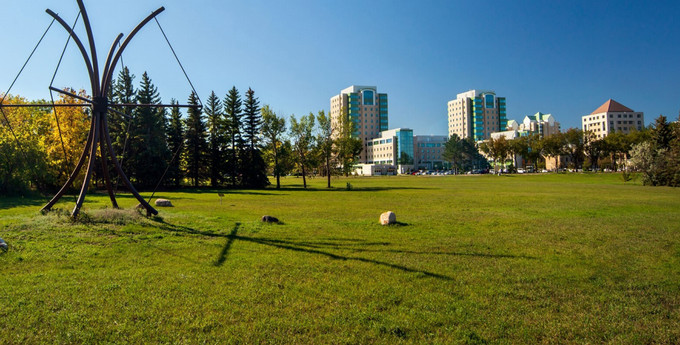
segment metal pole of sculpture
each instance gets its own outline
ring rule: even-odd
[[[63,26],[77,46],[84,60],[90,78],[92,99],[85,98],[66,91],[50,87],[52,90],[85,102],[87,104],[54,104],[58,106],[89,106],[92,110],[91,124],[85,147],[74,169],[68,179],[57,193],[41,210],[48,211],[53,207],[72,185],[87,160],[88,162],[84,180],[72,214],[75,219],[82,207],[96,162],[97,147],[100,149],[102,171],[108,193],[114,208],[118,208],[108,169],[107,155],[108,155],[122,181],[139,202],[146,210],[148,215],[158,213],[138,192],[124,173],[114,151],[111,141],[107,119],[107,112],[119,112],[110,107],[171,107],[200,108],[200,105],[130,104],[118,104],[110,103],[106,95],[110,86],[115,67],[123,52],[131,40],[142,27],[164,10],[164,6],[153,12],[135,27],[119,46],[120,41],[123,37],[122,33],[117,36],[110,48],[104,67],[103,72],[100,77],[96,48],[88,16],[82,0],[77,0],[82,16],[88,39],[90,55],[80,39],[61,17],[49,9],[45,11]],[[31,106],[37,105],[6,105],[0,104],[0,107]]]

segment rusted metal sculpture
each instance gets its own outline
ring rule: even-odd
[[[112,112],[127,116],[111,108],[114,107],[171,107],[200,108],[200,105],[130,104],[119,104],[111,103],[106,95],[111,84],[115,67],[121,57],[122,53],[137,32],[165,9],[162,7],[153,12],[137,25],[124,40],[120,43],[124,35],[122,33],[117,36],[110,48],[104,67],[103,72],[100,77],[96,48],[88,16],[82,0],[77,0],[81,13],[88,38],[90,55],[80,39],[61,17],[49,9],[45,11],[62,25],[78,47],[87,68],[90,80],[92,99],[87,98],[50,86],[50,90],[61,93],[85,102],[85,104],[52,104],[56,106],[89,106],[92,110],[91,124],[85,147],[72,173],[59,191],[41,210],[48,211],[53,207],[72,185],[87,160],[88,162],[85,177],[75,206],[72,212],[72,217],[77,217],[79,211],[82,206],[96,162],[97,148],[100,147],[101,157],[100,162],[109,196],[114,208],[118,207],[108,168],[107,154],[124,184],[146,210],[148,215],[154,215],[158,213],[138,192],[124,173],[114,151],[111,141],[107,119],[107,113]],[[6,105],[0,104],[0,108],[5,107],[16,107],[45,106],[45,104],[37,105],[28,104],[16,105],[10,104]]]

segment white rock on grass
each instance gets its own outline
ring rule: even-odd
[[[161,207],[171,207],[173,206],[170,200],[164,199],[156,199],[155,201],[155,205]]]
[[[381,225],[386,225],[395,224],[396,222],[396,215],[392,211],[388,211],[383,213],[380,215],[380,221]]]

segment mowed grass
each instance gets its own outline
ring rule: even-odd
[[[311,190],[301,190],[301,178],[284,178],[282,190],[226,191],[221,203],[216,191],[206,190],[160,193],[156,196],[173,200],[174,208],[161,208],[159,217],[148,219],[131,210],[136,203],[128,194],[118,199],[125,211],[111,211],[107,195],[88,195],[82,221],[73,223],[60,214],[39,215],[42,199],[0,198],[0,236],[10,244],[10,251],[0,255],[0,337],[4,343],[159,343],[388,344],[411,343],[454,344],[539,344],[590,343],[635,344],[645,343],[680,344],[680,189],[645,187],[621,180],[618,174],[543,174],[519,176],[419,176],[333,179],[334,189],[326,190],[323,178],[311,179]],[[377,223],[380,212],[394,210],[400,225],[385,227]],[[284,224],[270,225],[258,221],[265,214],[278,217]],[[71,210],[73,197],[57,207]]]

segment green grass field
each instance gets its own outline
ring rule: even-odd
[[[204,190],[157,194],[173,201],[175,207],[161,209],[158,217],[148,219],[131,210],[136,203],[128,194],[118,200],[127,211],[111,211],[107,195],[88,195],[80,222],[73,223],[60,211],[40,216],[41,198],[0,198],[0,236],[10,244],[9,251],[0,255],[0,337],[3,343],[103,343],[118,344],[159,343],[388,344],[411,343],[452,344],[601,344],[680,344],[680,189],[643,187],[634,182],[624,183],[617,174],[546,174],[515,176],[421,176],[333,179],[335,188],[327,191],[323,178],[311,179],[311,190],[302,190],[300,178],[286,178],[283,190],[227,191],[221,204],[216,191]],[[377,223],[380,212],[394,210],[400,225],[385,227]],[[277,216],[284,224],[270,225],[258,221],[265,214]],[[73,205],[73,196],[57,207],[68,211]]]

